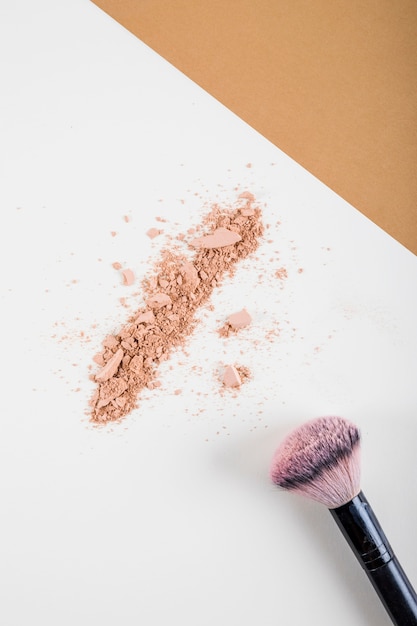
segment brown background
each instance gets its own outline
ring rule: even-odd
[[[411,0],[93,0],[98,5],[184,73],[412,251],[417,252],[417,1]]]

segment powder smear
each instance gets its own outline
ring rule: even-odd
[[[227,210],[215,205],[203,221],[205,234],[190,241],[190,249],[194,251],[193,257],[168,248],[162,251],[160,260],[156,263],[153,275],[143,281],[145,306],[135,312],[117,334],[106,337],[103,343],[103,349],[93,360],[102,367],[93,378],[97,386],[91,401],[91,422],[104,423],[119,420],[131,412],[137,405],[139,395],[142,390],[159,386],[157,369],[159,364],[168,359],[174,349],[183,346],[197,324],[196,313],[201,306],[206,305],[214,289],[219,285],[226,274],[233,275],[239,261],[246,258],[258,248],[263,231],[260,211],[252,194],[245,192],[239,196],[239,207]],[[236,370],[242,382],[250,373]]]

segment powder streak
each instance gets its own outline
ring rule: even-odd
[[[216,205],[203,221],[210,246],[204,248],[204,236],[199,240],[203,245],[197,249],[192,260],[170,249],[165,249],[155,268],[155,275],[144,281],[145,301],[148,305],[135,312],[128,322],[112,339],[110,349],[108,338],[102,355],[103,368],[95,377],[97,387],[91,401],[91,421],[97,423],[120,420],[136,408],[139,394],[145,387],[154,389],[158,365],[169,358],[174,349],[183,345],[196,326],[196,311],[208,301],[214,289],[219,285],[226,274],[233,275],[238,262],[257,250],[263,231],[260,209],[255,206],[253,195],[246,192],[239,197],[242,206],[233,210],[223,210]],[[212,248],[214,234],[220,232],[224,234],[224,228],[235,235],[228,238],[232,243]],[[113,375],[108,378],[109,371]],[[112,367],[118,362],[117,368]]]

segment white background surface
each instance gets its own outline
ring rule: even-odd
[[[0,154],[2,367],[2,402],[0,444],[0,622],[6,626],[180,624],[184,626],[279,624],[381,626],[389,620],[325,508],[276,490],[267,478],[271,456],[283,435],[307,418],[337,413],[357,422],[363,433],[363,487],[411,580],[417,585],[416,545],[417,367],[417,265],[416,258],[86,0],[0,3]],[[256,259],[247,260],[213,297],[214,310],[202,312],[202,322],[183,353],[176,354],[161,372],[162,389],[144,393],[139,408],[119,425],[97,430],[89,425],[86,409],[93,388],[87,368],[106,333],[117,331],[129,314],[118,299],[126,296],[133,311],[140,303],[140,279],[149,274],[168,233],[175,235],[198,223],[212,201],[229,205],[244,188],[254,193],[270,226]],[[222,363],[237,361],[250,367],[253,378],[236,394],[221,395],[215,374]],[[254,320],[251,328],[226,342],[215,332],[226,316],[246,305]],[[121,286],[113,261],[132,267],[138,278],[135,288]],[[144,234],[158,216],[166,217],[165,234],[151,242]],[[285,266],[289,278],[279,282],[273,272]]]

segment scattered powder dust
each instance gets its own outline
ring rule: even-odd
[[[282,267],[275,271],[275,277],[281,280],[288,278],[288,273],[286,268],[284,267]]]
[[[242,383],[244,383],[248,381],[251,377],[251,372],[249,368],[245,366],[241,365],[235,365],[236,368],[239,373]]]
[[[231,333],[236,334],[240,330],[250,325],[252,320],[251,316],[246,309],[242,309],[242,310],[228,316],[226,323],[217,331],[221,337],[229,337]]]
[[[205,234],[190,240],[188,252],[193,251],[192,258],[174,248],[167,248],[162,251],[160,260],[154,265],[154,274],[143,281],[145,306],[136,311],[118,333],[106,337],[103,342],[103,350],[93,359],[101,368],[92,378],[97,385],[90,403],[91,411],[90,418],[93,423],[104,423],[119,420],[131,412],[137,405],[139,393],[144,389],[159,387],[157,366],[169,358],[175,348],[184,347],[186,341],[197,325],[196,314],[199,308],[206,304],[215,288],[219,286],[226,275],[233,276],[238,262],[246,258],[258,248],[264,229],[261,219],[261,209],[256,205],[254,196],[247,191],[239,195],[239,208],[226,210],[215,204],[198,229],[191,229],[192,235],[204,229]],[[250,375],[249,369],[233,365],[242,384]]]

